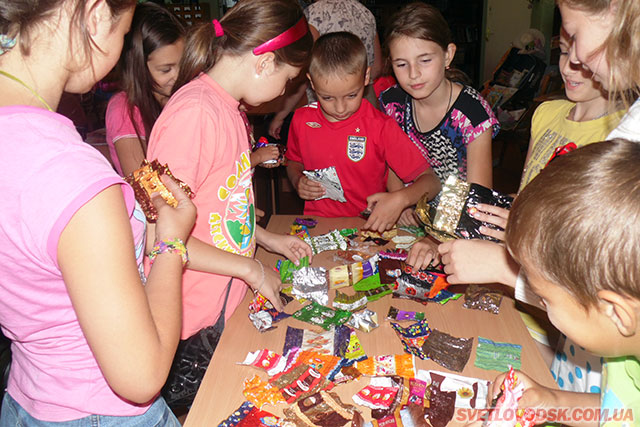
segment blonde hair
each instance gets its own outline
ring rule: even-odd
[[[309,73],[312,77],[347,74],[353,75],[360,74],[364,77],[367,66],[367,53],[364,45],[359,37],[349,32],[335,32],[322,35],[315,41],[311,55],[311,60],[309,68]]]
[[[621,99],[627,108],[631,105],[640,94],[640,2],[636,0],[557,0],[558,5],[564,4],[568,7],[593,14],[602,14],[614,7],[615,19],[613,27],[608,37],[603,43],[599,49],[604,49],[610,72],[608,84],[609,100]]]
[[[514,259],[528,268],[532,268],[546,280],[569,290],[584,307],[596,304],[598,290],[606,289],[640,299],[640,167],[640,144],[621,139],[609,141],[591,144],[556,158],[523,189],[514,202],[506,229],[506,244]]]

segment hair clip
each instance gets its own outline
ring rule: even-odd
[[[4,54],[16,45],[16,39],[12,38],[5,34],[0,34],[0,55]]]
[[[274,51],[289,45],[301,39],[308,31],[308,26],[305,18],[303,16],[296,24],[279,35],[258,46],[253,49],[253,55],[259,55],[265,53]]]
[[[217,37],[221,37],[224,35],[224,31],[221,24],[217,19],[213,19],[212,21],[215,31],[216,38]]]

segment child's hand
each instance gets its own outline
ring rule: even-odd
[[[524,392],[521,398],[518,402],[518,409],[532,408],[536,410],[536,414],[535,425],[546,422],[546,418],[540,418],[539,416],[548,411],[537,411],[537,409],[546,409],[557,408],[559,405],[558,397],[553,389],[548,388],[541,385],[529,377],[521,371],[515,370],[519,382],[524,383]],[[492,383],[488,398],[489,403],[500,394],[502,384],[507,373],[502,373]]]
[[[266,249],[272,252],[279,253],[285,256],[296,265],[299,265],[300,259],[308,255],[310,263],[312,260],[313,253],[310,246],[300,238],[296,236],[272,233],[268,233],[269,238],[262,242],[262,246]]]
[[[420,225],[416,219],[414,212],[414,209],[410,207],[403,210],[397,222],[398,225],[409,226],[420,226]]]
[[[448,276],[447,281],[452,284],[483,283],[491,283],[498,282],[512,286],[516,285],[505,279],[510,274],[512,266],[509,262],[510,258],[505,248],[500,244],[484,240],[476,239],[467,240],[459,239],[439,244],[438,249],[445,272]],[[517,266],[514,274],[517,275]]]
[[[253,260],[254,267],[252,267],[250,275],[245,280],[247,283],[254,291],[259,293],[269,300],[277,311],[283,311],[284,307],[280,298],[279,292],[282,285],[280,275],[275,271],[267,266],[262,265],[258,260]]]
[[[178,201],[178,206],[173,208],[165,202],[159,194],[152,195],[152,201],[158,212],[158,219],[155,226],[155,241],[178,238],[186,242],[190,234],[194,224],[196,215],[196,207],[190,199],[175,181],[166,175],[162,175],[161,180]]]
[[[428,237],[427,237],[415,243],[414,243],[409,252],[407,258],[406,263],[413,267],[421,270],[426,268],[430,265],[437,265],[440,261],[440,256],[438,252],[438,244]]]
[[[499,207],[487,204],[477,204],[477,210],[473,217],[481,221],[496,225],[504,230],[507,223],[510,211],[504,208]],[[505,241],[505,232],[503,231],[493,229],[485,226],[481,226],[479,231],[483,234],[497,239],[501,241]]]
[[[381,233],[393,227],[396,223],[404,207],[397,198],[395,193],[382,192],[380,193],[376,193],[367,197],[367,208],[371,213],[363,228],[368,230],[380,232]]]
[[[266,161],[273,160],[277,160],[280,154],[280,152],[277,146],[273,145],[257,148],[251,155],[251,161],[252,165],[260,165]],[[266,167],[274,167],[279,166],[280,162],[275,163],[267,165],[261,165]]]
[[[313,200],[317,199],[321,197],[325,194],[325,189],[319,182],[311,180],[303,175],[298,181],[296,189],[300,197],[304,200]]]

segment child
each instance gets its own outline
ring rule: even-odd
[[[189,34],[177,84],[180,88],[170,99],[153,128],[147,157],[170,165],[173,173],[185,181],[195,193],[194,201],[199,214],[188,244],[191,258],[190,269],[185,272],[183,282],[183,316],[182,339],[189,338],[199,331],[231,316],[244,297],[248,287],[269,299],[279,311],[283,308],[278,294],[281,283],[277,273],[254,258],[256,242],[271,251],[281,253],[295,261],[311,253],[310,248],[298,237],[276,235],[256,226],[247,131],[238,107],[241,101],[254,106],[272,99],[283,93],[287,81],[295,77],[306,62],[312,42],[305,19],[297,3],[286,0],[241,0],[220,19],[199,27]]]
[[[2,3],[0,10],[0,138],[3,205],[0,213],[0,323],[4,334],[12,340],[13,359],[0,417],[1,426],[34,425],[180,425],[158,393],[166,378],[179,339],[183,243],[194,223],[195,207],[172,180],[164,181],[180,202],[175,210],[157,198],[153,200],[160,213],[152,239],[173,246],[159,251],[144,287],[138,270],[144,254],[144,216],[136,209],[133,192],[98,151],[84,143],[71,122],[55,112],[63,91],[85,93],[114,67],[130,24],[136,1],[57,0],[47,2],[26,0]]]
[[[536,177],[517,197],[512,208],[506,232],[507,246],[514,259],[521,265],[531,290],[540,297],[551,322],[568,337],[587,350],[605,357],[601,394],[574,393],[542,387],[523,374],[518,376],[526,387],[519,407],[534,407],[540,414],[540,409],[563,408],[598,408],[612,418],[616,408],[630,425],[639,425],[640,415],[640,271],[638,244],[640,237],[640,192],[638,188],[640,173],[637,167],[640,161],[640,145],[624,140],[612,140],[587,146],[557,158]],[[499,384],[498,380],[494,384],[494,394]],[[610,425],[604,418],[600,424]]]
[[[109,102],[106,113],[106,125],[107,141],[112,161],[118,173],[124,176],[139,168],[145,157],[148,136],[151,132],[153,125],[170,96],[179,71],[179,63],[184,47],[185,30],[181,22],[167,9],[156,4],[149,2],[137,5],[130,30],[126,37],[119,65],[120,81],[123,91],[114,95]]]
[[[396,120],[402,129],[411,139],[434,170],[442,183],[452,174],[466,181],[492,187],[492,167],[491,146],[492,138],[499,131],[499,124],[488,103],[472,88],[453,81],[455,77],[450,67],[456,48],[446,21],[435,7],[417,2],[402,7],[392,18],[385,40],[392,68],[399,84],[381,93],[380,102],[385,112]],[[393,175],[390,180],[390,188],[398,188],[399,184]]]
[[[430,198],[436,195],[440,188],[439,182],[417,150],[410,142],[394,121],[375,109],[362,95],[369,80],[366,51],[360,39],[351,33],[337,32],[321,36],[315,43],[312,51],[308,77],[319,101],[298,109],[294,115],[290,130],[287,155],[288,160],[287,173],[294,187],[305,202],[305,214],[335,217],[357,216],[366,208],[372,213],[363,227],[381,232],[393,226],[404,208],[415,203],[423,194],[428,193]],[[344,190],[345,203],[325,198],[319,199],[325,194],[322,185],[303,176],[303,170],[326,168],[334,165]],[[399,176],[406,182],[414,181],[413,184],[391,193],[384,192],[388,171],[387,165],[398,172]]]

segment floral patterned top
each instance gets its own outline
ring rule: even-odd
[[[478,91],[466,85],[439,124],[427,132],[419,132],[414,120],[412,97],[399,86],[396,85],[381,93],[379,100],[384,112],[395,119],[402,129],[419,149],[443,184],[449,175],[453,174],[466,181],[467,176],[467,145],[487,130],[492,129],[492,137],[496,136],[500,128],[499,123],[488,102],[482,98]]]

